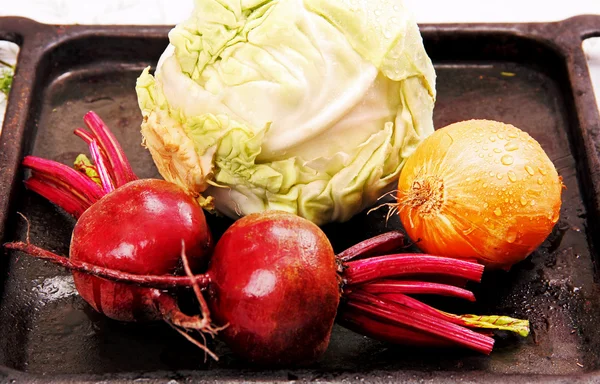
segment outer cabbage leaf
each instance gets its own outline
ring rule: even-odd
[[[269,209],[290,211],[320,224],[332,221],[345,221],[369,205],[393,186],[406,159],[426,136],[433,132],[432,113],[435,97],[435,72],[423,46],[417,25],[400,0],[236,0],[197,0],[193,14],[169,33],[170,45],[161,58],[154,76],[146,69],[138,80],[136,88],[143,117],[142,134],[160,172],[165,179],[175,182],[203,199],[210,196],[217,211],[232,217]]]

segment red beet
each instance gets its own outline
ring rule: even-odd
[[[78,220],[73,232],[70,250],[70,260],[87,262],[96,265],[107,265],[124,272],[145,275],[175,274],[181,267],[181,252],[183,240],[191,269],[197,271],[206,265],[211,247],[211,238],[203,212],[194,199],[174,184],[160,180],[147,179],[130,182],[107,195],[87,209]],[[80,295],[95,309],[113,319],[124,321],[151,320],[162,318],[155,305],[151,288],[141,288],[80,273],[74,273],[75,284]]]
[[[184,331],[191,329],[214,335],[219,331],[232,350],[249,361],[265,364],[297,364],[313,361],[326,350],[336,314],[341,324],[360,333],[388,341],[413,345],[438,346],[457,345],[490,354],[494,341],[484,329],[504,329],[527,334],[528,322],[497,316],[454,315],[435,309],[408,295],[415,294],[434,294],[475,300],[470,291],[440,283],[449,277],[479,282],[484,267],[473,262],[419,254],[386,254],[403,245],[404,236],[398,232],[387,233],[362,242],[336,256],[325,234],[313,223],[289,213],[274,211],[246,216],[231,226],[219,240],[205,275],[193,275],[186,252],[193,267],[199,267],[206,259],[210,246],[210,235],[200,206],[175,185],[155,180],[137,181],[118,144],[106,126],[94,114],[85,118],[93,133],[77,129],[76,134],[88,142],[96,167],[84,167],[86,176],[60,164],[28,156],[23,163],[34,172],[26,185],[79,218],[73,234],[70,260],[27,243],[11,243],[4,245],[73,269],[78,292],[97,310],[117,320],[165,320],[184,336],[216,359],[214,354]],[[188,316],[179,311],[175,296],[164,289],[178,286],[192,287],[201,307],[201,316]],[[210,311],[224,328],[212,326]],[[186,276],[177,276],[180,257]],[[200,289],[206,288],[208,305]]]
[[[78,171],[60,163],[31,156],[25,158],[22,165],[32,170],[32,175],[25,183],[27,187],[50,200],[78,219],[72,235],[69,261],[86,263],[94,268],[107,266],[121,274],[131,273],[134,277],[148,275],[173,275],[184,270],[189,275],[206,267],[212,246],[211,235],[202,209],[192,196],[176,185],[162,180],[138,180],[114,135],[95,113],[89,112],[84,119],[91,132],[79,128],[74,133],[88,143],[95,165],[84,163]],[[212,327],[205,301],[196,288],[202,311],[200,316],[189,316],[180,312],[175,295],[152,287],[141,287],[73,271],[75,285],[82,298],[96,310],[115,320],[128,321],[165,320],[184,336],[215,357],[204,345],[191,338],[184,330],[194,329],[212,334],[218,330]]]
[[[315,360],[327,348],[341,293],[338,279],[335,255],[327,238],[316,225],[297,216],[281,212],[274,211],[264,214],[254,214],[237,221],[225,233],[216,246],[208,272],[212,282],[209,288],[209,304],[212,315],[217,323],[230,325],[220,334],[234,352],[248,360],[261,363],[300,363]]]

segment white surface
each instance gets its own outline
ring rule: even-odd
[[[173,25],[186,18],[193,6],[193,0],[78,0],[25,0],[11,1],[5,0],[0,8],[0,16],[23,16],[42,22],[52,24],[158,24]],[[498,22],[556,21],[580,14],[600,14],[600,0],[504,0],[500,2],[480,0],[405,0],[411,7],[419,23]],[[600,106],[600,38],[585,40],[584,45],[596,93],[596,98]],[[14,53],[8,52],[0,44],[0,58],[8,56],[9,60],[14,57]],[[3,114],[3,98],[0,94],[0,128]]]

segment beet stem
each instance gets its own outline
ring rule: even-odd
[[[203,327],[203,331],[208,333],[214,335],[219,331],[227,327],[215,327],[211,324],[210,311],[207,303],[202,294],[201,289],[198,283],[195,280],[192,285],[195,295],[200,305],[202,318],[206,325]],[[182,244],[181,257],[185,273],[189,278],[193,279],[194,275],[191,270],[187,256],[185,252],[185,243],[182,239]]]
[[[96,165],[96,168],[101,180],[103,189],[106,194],[113,192],[115,188],[107,167],[101,154],[100,149],[96,140],[92,140],[89,146],[90,153]]]
[[[100,187],[90,179],[76,170],[58,162],[33,156],[26,156],[23,161],[23,166],[46,178],[51,180],[55,183],[65,187],[79,198],[87,201],[90,205],[100,199],[104,194]]]
[[[352,261],[345,264],[346,268],[343,272],[343,277],[348,284],[361,284],[375,280],[393,277],[417,275],[442,275],[466,278],[466,279],[479,282],[483,272],[484,266],[476,263],[464,261],[458,259],[421,254],[393,254],[391,255],[373,257],[366,259]]]
[[[494,339],[480,334],[460,325],[454,324],[439,317],[417,311],[367,293],[360,293],[356,292],[349,295],[347,305],[352,308],[375,317],[382,320],[405,326],[452,341],[458,344],[486,354],[490,353],[493,347]]]
[[[452,323],[474,329],[490,329],[503,330],[513,332],[525,337],[529,334],[529,321],[526,320],[516,319],[506,316],[490,315],[458,315],[439,310],[416,299],[400,293],[379,293],[377,297],[388,300],[406,307],[411,308],[417,311],[441,318]]]
[[[364,257],[378,254],[382,255],[400,248],[405,245],[405,237],[403,233],[399,231],[390,231],[363,241],[343,251],[337,255],[337,259],[344,262],[359,257]]]
[[[94,265],[84,262],[71,260],[63,256],[60,256],[36,246],[22,242],[4,243],[5,248],[21,251],[31,256],[41,259],[46,260],[64,267],[70,270],[85,273],[117,282],[133,284],[144,287],[164,289],[178,287],[189,287],[196,283],[202,288],[208,287],[210,280],[207,274],[195,275],[193,277],[185,276],[161,275],[137,275],[111,269]]]
[[[84,116],[84,121],[98,141],[100,146],[105,153],[113,171],[115,179],[115,185],[117,188],[129,182],[137,179],[125,154],[122,148],[114,135],[98,115],[95,112],[91,111]]]
[[[446,284],[429,282],[401,280],[383,280],[363,284],[360,288],[365,291],[373,294],[388,293],[414,294],[437,295],[449,297],[454,297],[464,299],[472,302],[476,301],[474,294],[470,291],[465,289]]]
[[[91,143],[96,138],[91,133],[81,128],[74,129],[74,134],[83,140],[89,147]],[[107,158],[105,151],[100,146],[100,154],[105,164],[109,164],[107,168],[111,176],[111,180],[115,181],[114,171]]]
[[[405,345],[416,346],[430,346],[441,347],[454,345],[451,341],[441,338],[437,336],[411,329],[395,323],[389,323],[367,316],[362,312],[352,308],[344,308],[337,320],[339,324],[349,329],[366,336],[382,341]]]
[[[26,188],[42,196],[54,204],[60,207],[75,218],[79,218],[90,205],[81,201],[75,196],[62,190],[54,185],[39,177],[32,177],[25,181]]]
[[[81,128],[76,128],[73,133],[84,141],[89,146],[91,143],[95,138],[92,134],[85,130]]]

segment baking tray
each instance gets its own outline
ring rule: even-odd
[[[0,382],[124,382],[208,381],[241,382],[253,381],[482,382],[520,382],[567,383],[600,382],[600,287],[595,264],[598,260],[600,171],[598,157],[600,122],[581,40],[600,35],[600,16],[581,16],[554,23],[421,25],[426,48],[436,65],[438,97],[435,112],[435,127],[470,118],[489,118],[514,124],[537,138],[555,164],[565,184],[561,218],[550,238],[528,259],[507,272],[487,272],[481,285],[473,285],[478,304],[449,303],[455,312],[500,313],[531,319],[532,334],[527,340],[501,334],[491,357],[460,350],[424,350],[374,341],[336,326],[328,353],[315,364],[299,369],[252,367],[236,359],[221,342],[213,344],[222,361],[204,363],[204,355],[163,324],[122,324],[97,315],[76,294],[68,272],[47,263],[9,252],[0,259]],[[31,222],[31,241],[60,254],[67,254],[73,220],[40,197],[23,189],[20,161],[27,153],[68,163],[87,148],[70,132],[81,125],[84,112],[95,109],[115,131],[140,177],[158,177],[149,155],[140,145],[139,115],[134,90],[135,78],[146,65],[154,65],[167,43],[168,26],[51,26],[20,18],[0,18],[0,38],[20,44],[19,59],[0,143],[0,240],[24,239],[27,228],[16,212],[22,212]],[[349,222],[324,227],[337,250],[362,239],[400,225],[396,218],[384,226],[384,211],[368,215],[359,214]],[[226,219],[209,218],[217,236],[229,223]]]

